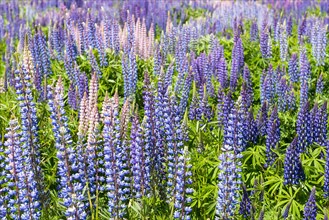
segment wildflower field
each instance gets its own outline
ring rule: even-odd
[[[0,0],[0,219],[19,220],[85,220],[121,219],[134,220],[195,220],[278,220],[328,220],[329,208],[329,142],[327,134],[328,119],[329,71],[328,40],[329,0],[274,0],[252,1],[189,0],[74,0]]]

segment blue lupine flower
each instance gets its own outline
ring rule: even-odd
[[[218,70],[218,80],[220,83],[222,87],[223,88],[227,88],[228,84],[227,67],[226,62],[224,57],[222,58],[221,58],[218,65],[219,65]]]
[[[100,78],[102,77],[102,72],[101,72],[98,64],[95,57],[93,52],[91,48],[90,47],[88,54],[88,59],[91,65],[92,71],[97,74],[97,77]]]
[[[155,159],[156,157],[155,153],[156,143],[156,131],[155,104],[154,95],[148,73],[146,72],[145,71],[144,78],[144,88],[143,92],[144,106],[144,112],[145,110],[144,117],[144,125],[143,123],[144,130],[145,152],[145,156],[146,178],[146,189],[149,189],[151,178],[153,174],[156,161]]]
[[[288,36],[291,36],[292,32],[293,24],[292,16],[289,16],[286,27],[286,32]]]
[[[251,25],[250,30],[250,41],[254,41],[258,40],[259,36],[259,32],[257,22],[258,21],[254,20]]]
[[[302,20],[300,22],[298,28],[298,37],[299,43],[301,43],[303,35],[307,34],[306,33],[307,24],[306,23],[306,15],[304,15]]]
[[[247,108],[250,108],[252,104],[253,98],[253,90],[251,77],[249,68],[245,64],[243,71],[243,79],[245,84],[247,97],[246,96],[247,100]]]
[[[245,186],[243,184],[243,192],[242,199],[240,203],[240,205],[239,214],[243,215],[244,218],[248,218],[251,214],[252,210],[252,205]]]
[[[324,85],[323,74],[320,74],[320,75],[317,81],[316,90],[316,94],[321,94],[323,93]]]
[[[125,51],[126,51],[122,56],[122,70],[124,81],[124,94],[126,99],[129,97],[134,95],[136,90],[137,82],[137,69],[136,56],[134,51],[132,47],[129,51],[126,47]]]
[[[177,219],[183,219],[187,220],[191,219],[190,214],[192,210],[190,206],[191,200],[188,196],[193,193],[193,189],[189,187],[192,183],[192,178],[191,180],[192,172],[190,171],[191,167],[191,166],[188,161],[189,161],[188,152],[187,153],[187,148],[184,149],[180,149],[178,153],[180,154],[178,158],[177,165],[176,174],[175,172],[176,180],[175,191],[174,214],[174,218]],[[180,148],[184,147],[180,146]]]
[[[316,61],[316,65],[319,66],[324,65],[324,62],[326,55],[327,38],[326,35],[327,31],[327,27],[320,23],[319,19],[317,19],[313,25],[311,33],[311,37],[310,39],[312,46],[312,54],[313,56]]]
[[[272,56],[271,41],[269,34],[269,33],[266,21],[263,22],[260,35],[260,48],[262,55],[262,56],[264,59],[269,58]]]
[[[271,166],[274,162],[276,158],[276,155],[272,150],[276,148],[278,143],[279,143],[280,137],[280,121],[278,117],[277,107],[275,106],[272,111],[271,115],[267,123],[267,127],[266,146],[266,166]]]
[[[22,147],[26,149],[30,153],[31,165],[36,179],[38,184],[38,190],[40,193],[40,198],[43,200],[47,198],[44,197],[43,176],[40,166],[40,154],[39,150],[38,127],[37,111],[35,102],[33,101],[32,90],[31,78],[30,74],[25,67],[29,66],[28,59],[26,59],[22,67],[22,71],[15,71],[15,84],[16,94],[18,95],[17,100],[19,101],[21,117],[22,129]]]
[[[280,51],[280,59],[283,61],[285,61],[287,57],[288,49],[287,33],[286,33],[285,29],[286,29],[285,25],[284,25],[280,27],[281,30],[279,35]]]
[[[313,187],[308,200],[306,204],[305,203],[304,212],[304,220],[316,220],[317,212],[316,200],[315,195],[316,189],[314,185]]]
[[[49,85],[48,92],[48,103],[50,108],[53,131],[55,139],[55,146],[57,150],[58,166],[57,172],[59,179],[59,196],[62,200],[64,207],[66,207],[65,214],[68,217],[76,218],[81,217],[79,218],[86,219],[86,214],[81,200],[84,199],[81,195],[83,189],[79,183],[79,175],[77,177],[73,174],[77,172],[76,168],[77,160],[76,155],[72,147],[72,139],[68,127],[68,119],[65,115],[63,96],[63,85],[60,77],[54,90]]]
[[[225,95],[221,86],[219,86],[217,98],[218,103],[217,106],[217,114],[218,126],[221,127],[222,127],[224,118],[224,101]]]
[[[193,95],[189,110],[189,119],[192,120],[201,120],[202,116],[202,109],[200,105],[200,101],[197,93],[196,90],[195,81],[193,84]]]
[[[298,153],[302,153],[305,152],[306,149],[309,144],[311,144],[312,136],[311,120],[309,110],[309,104],[307,101],[302,108],[300,110],[298,114],[296,125],[297,137],[298,142],[297,143],[297,151]]]
[[[241,182],[240,178],[241,166],[239,159],[241,155],[236,153],[236,149],[239,148],[237,140],[238,139],[237,135],[238,135],[236,128],[236,111],[234,107],[229,116],[228,125],[224,129],[224,142],[222,148],[222,152],[218,159],[222,162],[219,167],[220,173],[219,172],[218,195],[216,209],[216,215],[215,219],[231,219],[235,212],[236,207],[239,202],[238,200],[239,196],[239,186]]]
[[[76,110],[78,107],[78,103],[77,90],[75,86],[71,83],[69,88],[68,95],[68,104],[70,105],[72,109]]]
[[[293,53],[291,56],[291,57],[288,64],[288,70],[289,76],[291,81],[295,83],[298,82],[299,78],[298,65],[298,60],[297,60],[298,58],[296,53]]]
[[[296,136],[287,149],[286,154],[286,156],[284,162],[284,184],[298,184],[302,179],[303,181],[305,177],[301,162],[299,157],[300,153],[298,152],[297,145],[297,138]]]
[[[258,134],[263,136],[266,135],[267,122],[268,118],[268,105],[265,101],[259,110],[257,117],[257,131],[260,133]]]
[[[227,127],[228,123],[229,116],[234,105],[234,101],[233,103],[231,92],[230,92],[224,97],[223,108],[223,126],[224,128]]]
[[[0,165],[1,169],[1,173],[4,178],[0,181],[0,193],[2,200],[0,203],[0,214],[3,218],[10,217],[14,219],[40,219],[41,213],[40,209],[41,205],[39,201],[39,195],[35,177],[34,174],[28,149],[22,143],[22,132],[19,131],[20,128],[16,119],[12,119],[9,123],[9,127],[6,129],[7,133],[5,135],[6,140],[4,144],[4,147],[1,151],[7,156],[1,158],[2,164]]]

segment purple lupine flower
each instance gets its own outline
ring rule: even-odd
[[[156,159],[155,168],[158,172],[158,188],[161,198],[165,198],[165,188],[163,178],[164,180],[166,175],[165,170],[165,153],[166,155],[165,148],[165,129],[164,114],[165,114],[164,110],[166,106],[167,104],[168,106],[168,98],[166,95],[168,89],[165,84],[164,72],[161,72],[159,77],[158,84],[157,93],[155,101],[155,115],[156,121],[155,119],[156,129]]]
[[[167,193],[167,197],[168,201],[175,201],[175,187],[177,183],[175,176],[177,175],[177,171],[178,167],[177,166],[179,162],[179,156],[182,152],[184,137],[183,139],[184,134],[181,132],[185,132],[181,128],[181,121],[178,109],[179,109],[175,96],[172,96],[170,101],[171,106],[169,107],[168,116],[169,116],[166,120],[166,129],[167,149],[168,147],[167,154],[168,160]]]
[[[0,191],[0,195],[4,197],[1,203],[7,203],[7,207],[3,206],[0,214],[5,219],[9,216],[14,219],[27,219],[31,218],[36,219],[40,219],[41,213],[40,211],[41,205],[39,201],[39,195],[35,178],[32,167],[31,160],[28,149],[22,145],[22,132],[19,132],[20,128],[16,119],[10,119],[9,126],[6,130],[7,132],[5,135],[6,140],[4,144],[3,152],[4,154],[2,167],[3,169],[1,173],[3,177],[4,177],[0,183],[1,187]],[[7,183],[6,186],[2,184]]]
[[[57,151],[58,165],[58,169],[57,173],[59,177],[59,198],[61,198],[63,204],[66,209],[64,214],[68,217],[75,217],[84,216],[86,219],[86,214],[82,208],[79,194],[81,194],[83,189],[79,185],[74,183],[74,173],[76,172],[74,164],[76,164],[76,156],[74,151],[72,147],[72,141],[69,129],[68,128],[68,119],[65,115],[63,96],[63,85],[60,77],[56,86],[53,90],[49,85],[48,92],[48,102],[50,109],[54,135],[55,139],[55,144]]]
[[[166,88],[167,88],[171,85],[174,71],[174,66],[172,62],[167,69],[167,70],[165,74],[165,81],[164,83]]]
[[[324,61],[326,56],[327,36],[326,38],[327,28],[327,26],[325,26],[322,24],[319,23],[321,22],[317,19],[313,25],[311,33],[311,39],[310,39],[312,46],[312,54],[314,58],[316,61],[316,65],[319,66],[324,65]]]
[[[271,57],[272,56],[271,41],[270,37],[269,32],[266,21],[263,22],[260,35],[260,48],[262,55],[263,58],[266,59]]]
[[[177,219],[184,219],[188,220],[191,219],[190,214],[192,210],[190,206],[188,205],[190,204],[192,200],[188,196],[188,195],[193,193],[193,188],[190,187],[192,183],[192,178],[191,180],[192,173],[190,170],[192,166],[189,163],[188,148],[187,150],[187,146],[185,149],[181,150],[180,155],[178,159],[178,162],[176,172],[176,181],[175,192],[176,190],[174,206],[175,207],[174,214],[174,218]]]
[[[329,156],[329,151],[328,146],[326,150],[326,161],[325,165],[324,180],[324,188],[323,186],[324,193],[324,197],[327,199],[329,196],[329,158],[328,154]],[[326,145],[327,147],[328,145],[328,140],[326,140]]]
[[[298,62],[298,58],[296,53],[292,54],[288,64],[288,70],[289,76],[291,81],[295,83],[298,82],[299,78]]]
[[[257,22],[257,20],[254,20],[251,25],[250,30],[250,41],[257,41],[259,37],[259,32]]]
[[[158,45],[156,48],[155,56],[154,57],[153,74],[156,75],[160,75],[161,65],[162,67],[163,60],[160,48]]]
[[[318,78],[316,88],[316,94],[321,94],[323,93],[324,85],[323,75],[322,72]]]
[[[320,145],[324,146],[326,145],[327,135],[327,122],[328,118],[327,111],[327,102],[326,102],[320,107],[322,108],[318,108],[317,104],[314,105],[312,113],[312,127],[313,137],[313,141],[318,143]]]
[[[287,19],[286,32],[288,36],[291,36],[292,32],[293,24],[292,16],[289,16],[288,21]]]
[[[111,103],[106,93],[103,104],[103,110],[102,108],[104,126],[103,130],[104,146],[104,161],[105,173],[107,177],[106,180],[107,185],[106,188],[108,199],[108,204],[109,212],[111,213],[111,217],[119,217],[119,202],[120,202],[118,190],[119,188],[118,184],[119,184],[118,176],[117,172],[118,172],[115,161],[115,155],[116,151],[114,143],[115,139],[115,135],[114,120],[116,116],[117,118],[118,112],[118,107],[115,103],[115,100]],[[81,112],[83,106],[81,106],[80,109]]]
[[[228,92],[226,96],[224,97],[223,108],[223,126],[224,128],[227,127],[228,123],[228,118],[234,105],[234,100],[233,102],[231,92]]]
[[[280,27],[281,30],[279,35],[280,51],[280,57],[281,61],[286,61],[288,50],[288,43],[287,34],[285,28],[286,30],[285,24]]]
[[[242,214],[244,218],[248,218],[251,215],[252,211],[252,206],[251,201],[250,199],[247,191],[245,185],[243,185],[242,190],[243,188],[242,200],[241,198],[239,213],[241,216]]]
[[[245,64],[243,71],[243,79],[245,83],[247,96],[248,100],[247,98],[247,108],[250,108],[252,104],[253,100],[253,92],[252,81],[249,68]]]
[[[307,34],[306,33],[307,24],[305,23],[307,22],[306,17],[306,13],[303,17],[303,18],[300,22],[298,28],[298,38],[299,42],[302,42],[302,39],[303,35]]]
[[[230,79],[230,89],[233,93],[234,92],[237,86],[237,83],[239,71],[239,60],[238,60],[235,58],[233,58],[232,61],[232,65]]]
[[[193,82],[193,94],[192,99],[189,110],[189,120],[201,120],[202,116],[202,108],[199,106],[200,102],[198,95],[198,93],[196,91],[195,82]]]
[[[68,104],[70,105],[72,109],[76,110],[78,107],[78,103],[77,90],[75,86],[71,83],[69,88],[68,95]]]
[[[257,141],[258,131],[257,124],[254,118],[253,110],[251,107],[248,114],[248,123],[249,129],[248,127],[249,132],[248,132],[249,134],[248,141],[253,142],[251,143],[255,143]]]
[[[267,132],[266,141],[266,154],[267,158],[266,162],[266,166],[271,166],[274,162],[277,156],[272,150],[276,148],[278,143],[279,143],[280,137],[280,120],[278,116],[277,106],[274,106],[270,117],[267,123],[267,129],[266,127]]]
[[[311,120],[309,110],[309,104],[307,101],[302,108],[300,110],[298,114],[296,125],[297,139],[297,149],[298,153],[302,153],[305,152],[306,149],[309,144],[311,144],[312,136]]]
[[[306,49],[304,48],[302,48],[300,52],[299,62],[300,70],[300,81],[301,83],[308,82],[309,79],[311,74],[310,64],[308,58],[307,59]]]
[[[300,155],[297,147],[297,143],[298,141],[296,136],[287,149],[286,154],[286,156],[284,162],[284,183],[285,185],[290,184],[294,184],[292,185],[298,184],[302,179],[303,181],[305,177],[301,162],[299,156]]]
[[[218,72],[217,74],[218,80],[220,83],[222,87],[223,88],[227,88],[228,84],[228,80],[227,67],[226,62],[224,57],[222,57],[219,62]]]
[[[301,85],[300,94],[300,107],[303,107],[305,104],[306,103],[308,102],[308,91],[309,85],[308,87],[308,82],[303,81]]]
[[[208,100],[208,96],[206,88],[206,86],[204,87],[204,91],[203,96],[201,101],[200,99],[200,104],[199,104],[201,108],[202,114],[203,119],[209,122],[212,119],[213,115],[212,107],[210,105]]]
[[[185,80],[181,94],[181,96],[179,106],[180,118],[182,119],[187,107],[190,92],[190,88],[192,84],[192,73],[190,72],[189,71],[186,75]]]
[[[144,74],[144,88],[143,92],[144,106],[144,112],[145,110],[144,117],[145,117],[143,126],[144,128],[145,153],[145,165],[147,169],[146,176],[147,184],[147,188],[148,190],[151,178],[155,171],[154,169],[156,161],[155,159],[156,157],[155,153],[156,151],[156,124],[155,119],[156,121],[155,110],[155,99],[153,90],[148,73],[146,71]]]
[[[239,160],[242,156],[234,151],[238,148],[237,143],[234,139],[237,139],[236,120],[236,111],[234,107],[228,118],[228,125],[224,129],[224,142],[222,148],[222,152],[219,158],[221,162],[219,166],[220,173],[219,174],[218,193],[216,209],[216,215],[215,219],[227,219],[232,218],[235,212],[236,207],[239,202],[238,200],[239,196],[238,192],[240,187],[241,179],[240,181],[241,175],[240,176],[241,168],[241,163]]]
[[[22,143],[23,147],[27,149],[30,154],[31,159],[31,163],[34,174],[38,184],[38,192],[39,190],[41,200],[47,199],[44,196],[43,176],[40,164],[40,157],[38,133],[39,129],[38,124],[36,103],[33,100],[32,92],[31,75],[33,72],[31,65],[31,61],[28,50],[29,49],[25,48],[25,55],[21,71],[15,71],[15,87],[17,96],[17,100],[19,101],[21,117],[22,127]]]
[[[238,120],[238,128],[240,137],[240,141],[241,143],[239,145],[241,149],[241,151],[244,151],[247,145],[248,140],[249,136],[248,123],[249,125],[248,116],[248,94],[246,93],[245,84],[244,84],[242,89],[241,92],[240,96],[238,100],[238,116],[237,114]]]
[[[223,126],[224,114],[224,102],[225,94],[221,86],[219,86],[217,98],[218,103],[217,106],[217,114],[218,126],[221,127]]]
[[[265,102],[264,102],[259,110],[257,117],[257,131],[260,133],[258,134],[263,136],[266,135],[266,129],[268,114],[268,104]]]
[[[315,197],[316,189],[314,185],[313,187],[308,200],[304,207],[304,220],[315,220],[317,215],[317,210],[316,199],[316,195]]]
[[[102,76],[102,72],[101,72],[98,64],[95,57],[93,52],[91,48],[89,49],[88,58],[91,65],[92,71],[96,73],[98,78],[101,78]]]
[[[137,86],[137,80],[138,78],[137,73],[137,69],[136,56],[134,51],[132,47],[131,49],[125,52],[122,56],[122,72],[124,80],[124,91],[125,99],[135,94]]]

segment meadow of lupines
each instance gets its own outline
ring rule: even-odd
[[[0,219],[115,219],[152,219],[156,220],[179,219],[231,220],[236,219],[284,219],[298,220],[329,219],[329,141],[327,135],[328,116],[329,70],[328,46],[329,0],[312,1],[274,0],[252,1],[220,1],[96,0],[56,0],[52,1],[40,0],[13,1],[1,0],[0,5],[0,163]]]

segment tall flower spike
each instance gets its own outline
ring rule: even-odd
[[[81,203],[84,198],[81,195],[83,189],[79,183],[79,178],[77,177],[78,181],[75,182],[75,175],[76,171],[77,158],[72,146],[72,140],[68,126],[68,119],[65,115],[64,104],[63,97],[64,99],[64,91],[63,84],[61,78],[59,78],[55,88],[48,87],[48,102],[50,109],[54,135],[55,139],[55,144],[57,151],[58,165],[58,169],[57,173],[59,177],[59,198],[61,198],[64,206],[66,208],[65,212],[65,216],[73,218],[78,218],[80,215],[84,220],[86,217],[86,213],[84,212],[84,208]]]
[[[313,186],[312,190],[307,203],[305,204],[304,211],[304,220],[315,220],[317,215],[317,211],[316,200],[315,196],[316,190],[315,186]]]
[[[4,160],[2,173],[4,178],[1,178],[0,185],[1,186],[0,193],[0,197],[3,196],[1,207],[0,214],[4,219],[8,218],[19,219],[39,219],[41,215],[40,209],[39,196],[36,181],[31,164],[31,160],[28,149],[22,145],[21,138],[22,140],[22,132],[18,131],[20,129],[16,118],[9,121],[9,126],[5,135],[6,140],[4,144],[4,158],[0,158]]]
[[[279,143],[280,137],[280,121],[278,117],[277,107],[275,106],[272,111],[271,116],[267,123],[267,127],[266,146],[266,166],[271,166],[274,162],[276,158],[276,155],[272,150],[276,148],[277,144]]]
[[[317,81],[316,90],[316,94],[320,94],[320,96],[323,92],[324,86],[323,74],[321,73]]]
[[[222,57],[219,62],[218,72],[217,74],[218,80],[220,83],[222,87],[223,88],[227,88],[228,85],[227,66],[226,62],[224,57]]]
[[[299,78],[298,62],[298,58],[296,53],[295,53],[293,54],[292,54],[290,59],[288,63],[288,70],[289,76],[291,81],[295,83],[298,82]]]
[[[21,71],[15,71],[15,87],[18,101],[20,102],[20,109],[22,125],[22,143],[23,147],[27,149],[30,154],[31,164],[34,174],[38,184],[38,189],[40,193],[40,199],[44,201],[47,200],[44,193],[43,178],[42,172],[40,166],[40,154],[39,150],[38,127],[37,111],[35,102],[33,101],[31,79],[31,74],[34,72],[30,72],[25,68],[30,66],[28,57],[24,61]],[[29,51],[26,51],[27,56],[29,57]]]
[[[299,156],[300,155],[297,148],[297,138],[296,136],[287,149],[286,154],[286,156],[284,162],[284,183],[285,185],[292,184],[294,185],[299,183],[302,179],[303,181],[305,177],[301,162]]]
[[[316,65],[319,66],[324,65],[324,61],[326,56],[327,36],[326,38],[327,29],[327,25],[325,25],[321,24],[319,19],[316,19],[315,23],[313,23],[313,26],[311,32],[311,36],[310,40],[312,45],[312,54],[316,61]]]
[[[130,163],[132,167],[133,185],[133,195],[137,198],[141,198],[145,193],[145,156],[144,145],[142,137],[142,129],[140,124],[139,123],[138,116],[136,112],[133,118],[131,133],[131,138],[130,155],[131,161]]]
[[[237,142],[235,141],[237,134],[237,130],[235,129],[236,117],[236,111],[234,107],[228,118],[228,124],[225,128],[224,132],[224,136],[225,136],[221,154],[219,157],[220,163],[219,167],[220,173],[219,172],[218,195],[216,209],[216,220],[223,219],[229,219],[233,218],[237,204],[240,202],[238,200],[239,196],[239,186],[241,182],[240,177],[241,179],[240,171],[241,173],[241,163],[239,160],[241,157],[241,155],[235,153],[237,146]]]
[[[192,166],[189,162],[188,150],[186,146],[185,149],[180,151],[183,151],[178,153],[181,155],[179,156],[178,161],[176,172],[176,181],[175,192],[176,190],[174,208],[175,208],[174,213],[174,218],[177,219],[182,219],[189,220],[191,219],[190,214],[192,210],[190,206],[189,205],[191,202],[191,198],[189,198],[189,195],[193,193],[193,189],[191,188],[190,187],[192,183],[192,178],[191,180],[192,173],[190,170]],[[186,131],[181,131],[184,132]]]
[[[285,61],[287,57],[288,49],[288,45],[286,29],[286,25],[285,23],[281,26],[280,27],[281,30],[279,35],[280,51],[280,59],[283,61]]]
[[[297,117],[296,127],[297,133],[297,149],[298,153],[302,153],[305,152],[306,149],[309,144],[311,144],[312,136],[311,120],[310,115],[309,108],[309,104],[307,101],[305,104],[300,110]]]
[[[252,206],[251,201],[248,195],[248,193],[246,189],[245,185],[243,185],[243,192],[242,199],[240,203],[240,207],[239,212],[244,218],[248,218],[251,215],[252,211]]]

